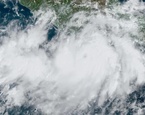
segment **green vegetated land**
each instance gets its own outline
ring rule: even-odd
[[[70,17],[75,13],[79,11],[88,11],[88,12],[93,10],[97,10],[92,8],[93,7],[87,6],[87,7],[84,5],[83,4],[87,3],[91,3],[93,5],[95,3],[99,4],[99,8],[102,9],[104,8],[106,4],[106,0],[89,0],[91,1],[87,0],[20,0],[20,3],[33,11],[38,10],[42,5],[45,9],[45,7],[50,7],[55,11],[58,18],[56,22],[56,24],[58,27],[61,23],[61,25],[68,20],[69,20]],[[117,0],[110,0],[111,3],[112,1],[112,3]]]
[[[106,5],[106,0],[19,0],[20,3],[28,8],[33,11],[37,10],[43,7],[41,7],[42,5],[45,10],[45,7],[51,7],[55,12],[57,16],[57,19],[55,23],[56,26],[59,27],[64,24],[70,19],[73,14],[79,11],[84,11],[89,12],[97,9],[94,8],[90,6],[96,3],[97,3],[99,7],[97,7],[101,10],[102,10],[106,7],[112,7],[112,4],[117,4],[119,0],[109,0]],[[144,33],[145,31],[145,23],[144,25],[145,20],[144,20],[145,15],[140,15],[138,18],[139,32],[142,37],[143,35],[142,39],[145,35]],[[132,14],[122,13],[117,13],[117,14],[120,20],[121,19],[126,20],[130,20],[130,18]],[[89,6],[88,4],[87,6],[82,4],[86,4],[87,3],[92,4]]]
[[[63,4],[64,5],[78,5],[89,1],[87,0],[20,0],[20,3],[29,8],[32,10],[36,10],[40,8],[40,6],[44,3],[48,5],[57,6],[59,6]],[[90,2],[95,3],[93,2],[98,2],[98,4],[104,6],[106,2],[106,0],[90,0]],[[109,0],[111,1],[113,0]]]

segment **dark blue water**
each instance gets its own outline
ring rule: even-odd
[[[126,0],[119,0],[121,3],[128,1]]]
[[[47,34],[48,41],[51,41],[53,37],[54,38],[57,34],[57,32],[58,28],[54,25],[55,26],[52,26],[49,30]]]
[[[7,0],[9,1],[5,2],[0,1],[0,28],[2,28],[9,25],[9,23],[12,23],[10,22],[15,21],[15,23],[19,28],[20,29],[24,29],[28,26],[27,25],[33,24],[32,25],[34,24],[36,19],[33,18],[33,15],[29,9],[23,6],[18,2],[17,2],[14,0]],[[50,41],[51,41],[53,37],[57,34],[57,27],[53,25],[48,31],[47,36],[47,40]]]
[[[16,2],[17,1],[6,1],[8,2],[3,3],[5,2],[0,2],[0,26],[6,26],[12,21],[17,21],[17,25],[23,29],[24,28],[28,25],[26,24],[32,23],[33,19],[32,18],[32,14],[30,10]]]

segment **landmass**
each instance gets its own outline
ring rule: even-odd
[[[42,9],[41,5],[44,8],[49,7],[54,10],[57,16],[57,20],[55,25],[59,26],[63,24],[65,22],[70,19],[73,14],[80,11],[84,11],[89,12],[94,10],[98,10],[96,8],[92,7],[94,4],[98,4],[98,8],[101,9],[103,9],[107,5],[111,3],[114,3],[119,0],[109,0],[109,1],[107,4],[106,0],[89,0],[91,1],[85,0],[20,0],[19,2],[24,6],[28,8],[33,11],[39,10],[41,7]],[[88,5],[85,5],[86,4]]]

